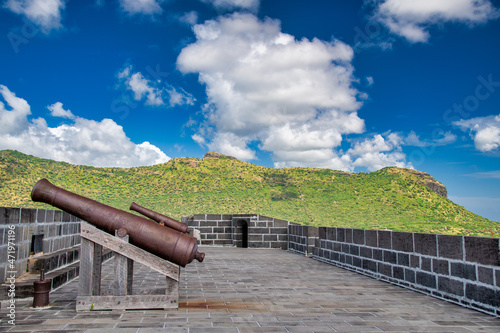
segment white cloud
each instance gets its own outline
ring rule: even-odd
[[[231,156],[237,157],[238,159],[247,160],[256,159],[255,152],[248,148],[246,139],[238,136],[232,133],[224,133],[218,132],[213,139],[208,145],[208,146],[211,151],[215,151],[222,152]]]
[[[404,138],[404,143],[405,145],[421,147],[436,146],[441,146],[449,144],[455,142],[457,138],[457,136],[449,131],[447,133],[439,129],[432,133],[432,140],[428,140],[424,141],[421,140],[419,135],[412,131]]]
[[[346,158],[342,160],[333,150],[341,144],[343,134],[360,133],[364,130],[364,123],[355,112],[360,108],[359,92],[351,86],[355,80],[351,63],[353,52],[352,48],[338,40],[328,42],[317,39],[307,39],[297,40],[292,36],[281,32],[279,21],[268,19],[260,21],[254,15],[237,13],[196,25],[193,30],[198,40],[183,49],[177,60],[177,67],[184,73],[198,73],[200,82],[206,86],[208,101],[205,124],[197,135],[203,137],[210,147],[220,147],[220,152],[244,159],[256,156],[247,145],[251,142],[259,142],[262,148],[271,151],[278,166],[306,165],[341,166],[346,169]],[[210,132],[204,127],[211,127]]]
[[[141,72],[132,73],[132,66],[128,66],[116,75],[119,79],[124,81],[126,88],[134,93],[134,99],[138,101],[145,99],[145,104],[153,106],[162,106],[166,104],[164,99],[168,99],[168,106],[172,107],[180,105],[193,105],[195,101],[193,96],[182,89],[177,89],[174,87],[164,83],[159,79],[155,81],[145,78]]]
[[[194,25],[197,23],[198,19],[198,13],[194,11],[190,11],[179,17],[179,21],[190,25]]]
[[[475,148],[482,152],[487,152],[497,150],[500,146],[500,114],[495,116],[479,117],[453,122],[453,124],[459,127],[464,131],[470,131],[471,136],[473,137]]]
[[[54,117],[61,117],[71,119],[75,119],[75,117],[70,110],[65,110],[63,109],[63,105],[61,102],[57,102],[53,104],[46,107],[51,111],[51,115]]]
[[[375,135],[372,139],[366,139],[361,142],[355,143],[353,148],[349,149],[346,153],[354,159],[353,165],[356,167],[365,167],[370,171],[374,171],[389,166],[393,166],[413,168],[412,163],[406,163],[406,156],[402,151],[403,138],[398,135],[399,134],[391,133],[385,137],[379,134]]]
[[[216,8],[226,10],[241,9],[245,9],[249,10],[253,12],[257,12],[260,5],[260,0],[200,0],[203,2],[211,4]]]
[[[128,88],[133,91],[135,96],[135,100],[141,100],[146,95],[146,105],[163,105],[164,103],[159,90],[150,86],[149,80],[146,80],[140,72],[138,72],[131,75],[127,82]]]
[[[4,103],[0,102],[0,149],[12,149],[37,156],[75,164],[80,164],[96,166],[104,166],[127,167],[158,164],[168,161],[170,158],[157,147],[147,142],[136,145],[127,137],[122,127],[109,118],[101,121],[95,121],[73,116],[74,122],[70,124],[65,124],[55,127],[49,127],[44,118],[39,118],[29,121],[26,117],[31,114],[29,105],[24,99],[17,97],[6,87],[0,85],[0,91],[5,101],[9,105],[10,110],[6,109]],[[52,106],[56,114],[61,113],[67,115],[69,111],[62,109],[62,104],[56,103]]]
[[[457,22],[472,25],[486,22],[499,16],[499,11],[491,4],[490,0],[421,0],[417,1],[411,0],[375,0],[376,7],[374,17],[374,19],[384,24],[394,34],[404,37],[410,42],[414,43],[421,42],[427,42],[430,36],[428,29],[432,26],[450,22]]]
[[[23,15],[30,21],[39,27],[43,33],[47,34],[54,30],[62,29],[61,18],[61,12],[65,7],[65,0],[7,0],[4,5],[4,7],[17,14]]]
[[[120,4],[123,10],[130,15],[138,14],[151,15],[158,14],[162,13],[163,9],[161,8],[160,3],[164,1],[161,0],[120,0]]]
[[[477,178],[499,179],[500,179],[500,170],[495,170],[493,171],[482,172],[478,172],[471,174],[466,174],[467,176],[471,176]]]

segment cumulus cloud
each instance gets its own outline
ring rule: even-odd
[[[406,156],[402,150],[402,145],[405,140],[395,133],[390,133],[385,137],[379,134],[373,135],[375,137],[366,139],[361,142],[355,143],[353,148],[349,149],[346,153],[354,159],[353,166],[358,167],[365,167],[370,171],[374,171],[389,166],[393,166],[413,168],[412,164],[406,162]]]
[[[120,0],[120,5],[123,11],[124,11],[130,15],[138,14],[149,15],[159,14],[163,11],[160,5],[161,2],[164,2],[161,0]]]
[[[59,117],[71,119],[75,119],[75,117],[70,110],[65,110],[63,109],[63,105],[61,102],[57,102],[53,104],[46,107],[51,111],[51,116],[55,117]]]
[[[30,21],[39,27],[43,33],[47,34],[54,30],[62,29],[61,18],[61,12],[65,7],[65,0],[7,0],[4,5],[4,7],[17,14],[23,15]]]
[[[162,106],[167,105],[171,107],[182,105],[194,105],[195,99],[193,96],[182,89],[178,89],[163,82],[159,79],[155,81],[145,78],[141,72],[132,73],[132,66],[128,66],[117,74],[118,78],[123,81],[127,89],[133,92],[134,98],[137,101],[145,100],[145,105],[156,106]],[[165,98],[168,102],[168,105],[165,101]]]
[[[197,41],[183,49],[177,60],[178,69],[184,73],[198,73],[200,82],[206,86],[208,103],[205,107],[205,121],[196,137],[198,142],[205,142],[210,147],[218,147],[219,151],[243,159],[254,158],[255,154],[249,147],[249,143],[256,142],[264,149],[272,152],[277,166],[311,165],[346,169],[347,157],[341,158],[332,150],[342,143],[342,135],[364,132],[364,121],[358,117],[357,112],[362,103],[358,100],[360,93],[351,85],[355,80],[351,63],[353,52],[351,47],[338,40],[324,41],[315,38],[296,40],[293,36],[281,32],[280,22],[272,19],[260,20],[252,14],[237,13],[193,26]]]
[[[486,22],[499,16],[499,11],[491,4],[490,0],[421,0],[417,1],[409,0],[375,0],[375,13],[373,18],[386,26],[394,34],[406,38],[410,43],[427,42],[430,36],[429,31],[429,27],[451,22],[458,22],[470,25],[480,24]]]
[[[0,92],[9,107],[7,110],[4,103],[0,101],[0,149],[12,149],[37,156],[75,164],[98,166],[128,167],[158,164],[168,161],[170,158],[157,147],[147,142],[135,144],[127,137],[122,127],[110,119],[104,119],[100,121],[89,120],[75,116],[68,110],[64,110],[60,101],[48,107],[53,116],[63,116],[75,120],[70,124],[65,124],[55,127],[49,127],[45,119],[39,118],[31,120],[27,118],[31,113],[29,104],[23,99],[18,97],[5,86],[0,85]]]
[[[476,149],[482,152],[488,152],[496,150],[500,147],[500,114],[484,117],[479,117],[453,122],[454,125],[459,127],[462,131],[469,131],[474,143]]]
[[[200,0],[206,3],[212,4],[215,8],[224,10],[245,9],[255,12],[259,10],[258,9],[260,4],[260,0]]]

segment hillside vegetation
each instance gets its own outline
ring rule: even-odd
[[[132,201],[177,219],[194,214],[222,214],[253,213],[274,217],[308,225],[393,230],[450,234],[479,235],[500,237],[500,224],[474,214],[446,198],[446,188],[428,174],[412,170],[392,167],[369,173],[349,173],[327,169],[301,168],[274,169],[255,165],[216,153],[207,153],[204,159],[186,158],[175,158],[166,163],[148,167],[126,168],[100,168],[75,165],[38,158],[13,151],[1,151],[0,156],[0,206],[51,209],[48,204],[31,202],[30,193],[33,186],[40,178],[46,178],[55,185],[120,209],[127,210]]]

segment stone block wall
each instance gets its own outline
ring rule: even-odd
[[[57,210],[33,209],[24,209],[18,208],[0,207],[0,283],[5,280],[7,271],[14,272],[17,277],[27,270],[27,266],[28,258],[33,254],[34,248],[34,242],[39,242],[37,252],[41,250],[45,253],[49,253],[71,248],[80,244],[80,219],[68,213]],[[14,269],[11,268],[8,259],[8,254],[13,254],[8,251],[9,241],[14,241]],[[11,236],[15,236],[9,239],[9,230]]]
[[[392,283],[415,290],[471,308],[495,315],[500,317],[500,238],[459,236],[355,229],[321,227],[316,229],[318,235],[315,239],[315,246],[311,249],[313,258]],[[290,226],[290,240],[300,240],[290,244],[290,250],[305,253],[304,245],[306,229],[310,240],[311,227],[300,227]]]
[[[308,256],[311,256],[316,245],[316,240],[319,235],[318,228],[314,227],[301,225],[294,223],[290,223],[289,228],[289,251]]]
[[[282,220],[255,214],[235,214],[231,215],[217,214],[197,214],[190,217],[183,217],[182,222],[186,224],[192,229],[198,229],[200,232],[202,245],[215,246],[230,246],[260,248],[271,248],[288,249],[288,228],[289,222]]]

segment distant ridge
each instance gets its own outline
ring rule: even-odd
[[[29,195],[33,186],[40,178],[46,178],[56,185],[112,206],[126,210],[133,201],[141,205],[178,219],[182,216],[197,214],[227,214],[248,213],[265,215],[308,225],[374,229],[387,229],[403,231],[490,236],[500,237],[500,223],[494,222],[473,213],[447,199],[446,187],[427,173],[409,169],[391,167],[368,173],[355,173],[315,168],[291,168],[277,169],[260,166],[241,161],[233,157],[214,152],[206,153],[203,159],[185,157],[175,158],[165,163],[147,167],[127,168],[101,168],[69,164],[35,157],[6,149],[0,153],[0,206],[49,208],[46,204],[32,202]]]
[[[228,159],[236,159],[236,158],[232,156],[226,155],[216,152],[210,151],[212,152],[208,152],[204,155],[203,159],[219,159],[223,158]]]

